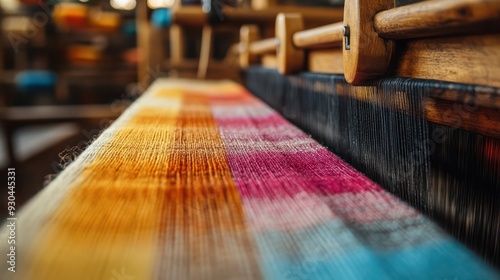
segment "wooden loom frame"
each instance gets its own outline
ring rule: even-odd
[[[241,27],[240,52],[240,64],[243,69],[260,60],[265,67],[276,68],[282,75],[302,71],[331,74],[344,74],[347,81],[355,86],[374,86],[374,81],[381,78],[394,76],[470,84],[475,84],[477,93],[460,96],[455,90],[437,91],[424,101],[425,118],[430,121],[450,126],[456,126],[454,119],[449,116],[443,116],[442,112],[451,110],[454,117],[461,117],[460,128],[496,138],[500,138],[500,35],[500,2],[493,0],[431,0],[395,8],[393,0],[379,0],[361,4],[361,0],[346,0],[344,21],[312,29],[303,29],[301,14],[280,14],[276,20],[276,37],[258,41],[258,27],[253,24]],[[473,103],[479,108],[464,114],[454,109],[457,103],[463,105]],[[380,96],[369,96],[366,89],[366,95],[359,94],[353,98],[377,103]]]
[[[356,18],[348,18],[354,13],[349,10],[350,6],[359,6],[359,1],[347,0],[344,20],[345,21],[295,33],[290,44],[297,49],[306,49],[307,65],[303,61],[300,67],[291,71],[281,71],[284,75],[301,69],[313,72],[342,74],[348,71],[351,67],[344,67],[344,58],[354,51],[372,49],[377,38],[368,36],[375,35],[389,44],[396,43],[395,50],[390,61],[391,70],[386,72],[382,69],[372,77],[356,80],[347,76],[347,80],[356,84],[362,84],[368,80],[388,76],[396,76],[438,80],[500,87],[500,15],[500,2],[493,0],[432,0],[395,8],[387,9],[393,1],[370,1],[373,5],[371,10]],[[351,38],[358,36],[365,46],[347,51],[340,47],[345,44],[343,26],[350,26]],[[276,52],[276,45],[268,44],[262,48],[256,46],[267,42],[252,40],[249,55],[262,55]],[[374,64],[375,55],[365,60],[361,63]],[[473,67],[482,71],[470,71],[471,62]],[[444,63],[448,64],[448,68],[437,67]],[[274,65],[270,63],[267,66],[280,68],[278,64]],[[363,36],[356,34],[357,30],[361,30]],[[381,3],[385,3],[385,8],[381,7]],[[372,18],[373,20],[360,21]]]

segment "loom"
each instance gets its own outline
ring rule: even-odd
[[[320,26],[308,27],[308,14],[300,9],[278,13],[280,6],[271,7],[263,20],[250,11],[236,20],[230,16],[216,25],[239,29],[240,41],[235,44],[245,88],[229,80],[200,81],[170,77],[157,79],[129,109],[19,213],[19,230],[24,232],[19,247],[19,264],[28,267],[11,279],[213,279],[499,279],[500,259],[500,68],[500,1],[488,0],[431,0],[397,7],[392,0],[345,0],[342,20],[334,18]],[[201,8],[177,7],[171,11],[172,36],[178,38],[184,25],[212,28]],[[208,70],[210,50],[202,50],[200,61]],[[9,235],[4,226],[1,237]]]

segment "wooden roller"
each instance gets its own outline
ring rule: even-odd
[[[255,60],[255,55],[277,51],[277,67],[281,74],[287,74],[304,68],[303,49],[342,47],[344,75],[349,83],[360,85],[374,79],[382,77],[386,72],[389,65],[394,48],[394,40],[453,34],[461,32],[474,32],[481,33],[493,31],[498,32],[500,24],[500,0],[431,0],[395,8],[393,0],[375,0],[361,4],[361,0],[346,0],[344,8],[344,21],[311,29],[300,31],[296,29],[296,22],[301,21],[297,15],[287,14],[277,16],[285,20],[276,20],[276,35],[278,40],[274,39],[263,42],[255,41],[256,37],[245,37],[247,33],[242,33],[241,44],[240,61],[250,62]],[[285,55],[286,51],[295,55]],[[243,63],[242,68],[249,65]]]

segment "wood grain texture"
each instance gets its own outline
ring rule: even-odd
[[[343,35],[342,31],[343,29],[343,22],[337,23],[297,32],[293,36],[293,42],[296,47],[301,48],[318,48],[339,47],[342,45]]]
[[[392,68],[389,74],[405,77],[440,80],[444,81],[500,87],[500,34],[492,34],[490,35],[479,35],[435,38],[407,40],[398,42],[397,47],[397,51],[394,56]]]
[[[464,29],[483,32],[486,29],[497,29],[500,25],[500,1],[496,0],[434,0],[430,1],[425,1],[387,10],[377,13],[374,19],[374,26],[380,36],[387,39],[403,39],[448,34],[463,33]]]
[[[344,73],[347,81],[355,85],[360,85],[366,83],[374,78],[378,78],[385,74],[391,58],[393,47],[393,41],[386,41],[379,37],[374,28],[372,20],[376,13],[383,10],[392,8],[395,4],[393,0],[379,0],[369,1],[353,0],[345,2],[344,13],[344,25],[350,27],[350,49],[343,48],[344,56]],[[346,43],[346,39],[344,37],[344,47]]]
[[[452,127],[460,128],[468,131],[495,138],[500,138],[500,108],[496,108],[478,107],[469,111],[464,109],[464,105],[456,102],[441,99],[427,98],[424,101],[425,118],[430,121],[436,123]]]
[[[324,50],[313,50],[309,51],[307,55],[308,59],[308,71],[320,73],[343,74],[343,54],[340,48]]]

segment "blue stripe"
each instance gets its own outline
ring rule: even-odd
[[[431,240],[413,247],[406,247],[403,243],[399,249],[385,251],[368,247],[354,235],[348,227],[340,221],[329,221],[329,222],[296,232],[276,231],[261,232],[256,234],[256,242],[260,252],[262,274],[268,279],[294,280],[317,279],[444,279],[454,280],[471,279],[500,279],[499,274],[485,264],[467,249],[457,242],[443,234],[436,234]]]

